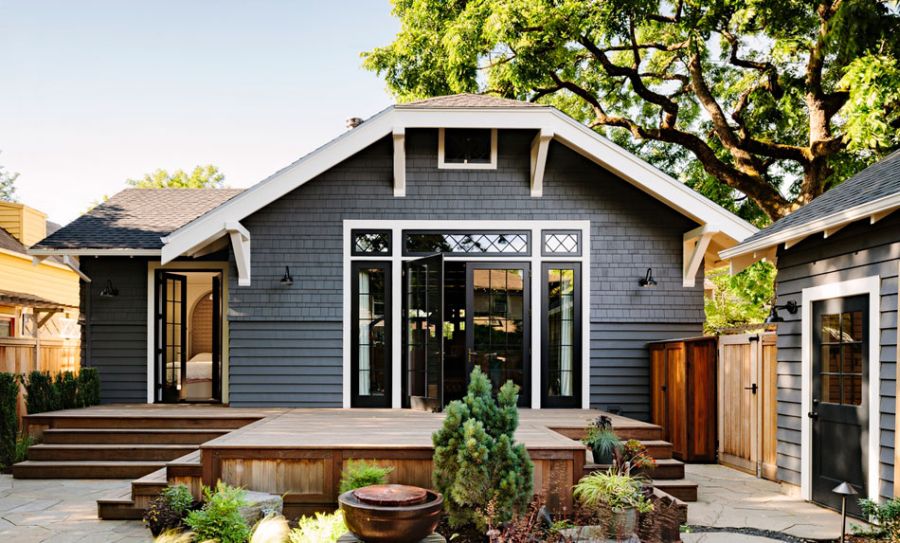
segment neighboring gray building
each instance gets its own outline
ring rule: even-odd
[[[522,386],[522,406],[617,409],[633,418],[649,418],[647,341],[701,334],[703,319],[703,265],[719,265],[717,253],[754,234],[755,228],[553,108],[483,96],[457,95],[391,107],[247,190],[126,190],[31,248],[31,254],[79,257],[81,270],[91,281],[82,287],[84,364],[100,368],[104,402],[219,401],[235,406],[380,407],[438,407],[463,394],[468,373],[477,364],[497,383],[510,379]],[[640,285],[652,268],[651,289]]]
[[[894,153],[792,214],[752,236],[738,246],[719,253],[732,261],[734,272],[763,257],[777,262],[777,301],[783,321],[778,326],[778,477],[786,483],[799,486],[802,497],[839,508],[841,504],[831,490],[842,481],[852,482],[863,496],[889,498],[896,495],[895,474],[900,465],[895,447],[896,375],[898,331],[898,274],[900,267],[900,204],[900,153]]]

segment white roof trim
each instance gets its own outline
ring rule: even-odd
[[[408,128],[454,128],[535,129],[553,133],[558,140],[642,190],[703,225],[715,224],[720,233],[737,242],[755,233],[756,228],[580,123],[553,108],[403,108],[390,107],[245,191],[163,238],[162,261],[169,261],[192,251],[225,234],[228,224],[243,219],[381,139]]]
[[[724,250],[719,253],[722,259],[731,259],[735,257],[755,253],[760,254],[766,250],[784,243],[789,247],[797,243],[801,239],[820,232],[832,234],[847,224],[868,218],[873,222],[883,217],[888,213],[900,207],[900,193],[894,194],[837,212],[817,220],[797,225],[747,243]]]

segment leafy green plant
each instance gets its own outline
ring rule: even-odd
[[[219,481],[214,491],[208,487],[203,486],[204,504],[201,509],[190,512],[185,519],[185,523],[195,534],[197,541],[216,540],[220,543],[246,543],[250,535],[250,527],[238,510],[246,505],[243,489],[229,486],[223,482]]]
[[[518,425],[517,403],[519,387],[509,381],[501,387],[495,399],[490,381],[477,366],[471,374],[467,395],[461,400],[451,402],[447,407],[443,425],[432,437],[435,450],[433,458],[433,480],[435,489],[443,494],[449,523],[453,528],[471,523],[482,530],[486,528],[488,520],[500,524],[507,522],[518,512],[524,511],[531,501],[533,490],[533,465],[523,445],[514,443],[514,433]]]
[[[342,511],[337,511],[331,514],[316,513],[314,517],[304,516],[298,519],[298,526],[290,533],[290,543],[335,543],[342,535],[348,531],[343,519]]]
[[[900,499],[895,498],[880,504],[871,500],[865,499],[858,500],[864,517],[871,518],[875,520],[877,524],[867,529],[862,529],[854,525],[852,530],[859,535],[882,539],[886,539],[892,543],[900,543]]]
[[[17,449],[18,421],[17,408],[19,388],[19,381],[16,374],[2,372],[0,376],[0,467],[9,466],[15,461]]]
[[[177,529],[183,526],[183,520],[190,511],[196,508],[196,503],[189,489],[184,485],[168,486],[155,498],[151,502],[144,514],[143,520],[155,537],[168,530]]]
[[[627,475],[631,475],[632,470],[648,471],[656,468],[656,461],[648,452],[646,446],[638,440],[632,439],[625,442],[617,455],[616,462],[618,473]]]
[[[15,457],[13,463],[18,463],[27,460],[27,453],[29,448],[36,443],[37,440],[29,434],[21,433],[16,441]]]
[[[591,425],[588,430],[587,435],[582,441],[585,445],[591,448],[594,456],[594,462],[598,464],[612,464],[617,453],[622,447],[621,442],[612,429],[611,419],[606,416],[599,416]]]
[[[54,381],[54,387],[56,388],[59,400],[58,409],[70,409],[80,407],[78,400],[78,382],[74,374],[70,371],[67,371],[56,374]]]
[[[342,493],[371,485],[386,484],[388,475],[393,472],[394,468],[389,466],[381,466],[373,462],[362,460],[348,460],[345,465],[342,471],[339,491]]]
[[[57,409],[53,379],[49,372],[33,371],[28,374],[25,381],[26,393],[26,409],[29,414],[35,414],[55,410]]]
[[[653,505],[647,497],[643,494],[641,482],[634,478],[626,475],[622,475],[611,469],[606,472],[595,472],[582,478],[574,487],[573,494],[583,507],[597,510],[605,506],[615,511],[634,508],[641,513],[646,513],[653,510]]]
[[[78,400],[79,406],[84,407],[96,405],[100,404],[100,384],[99,373],[96,368],[81,368],[78,377]]]

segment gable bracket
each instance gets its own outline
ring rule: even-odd
[[[225,227],[229,235],[235,257],[236,265],[238,273],[238,286],[251,286],[251,266],[250,235],[249,231],[238,222],[228,222]]]
[[[543,179],[545,171],[549,145],[555,134],[551,131],[546,129],[541,129],[532,141],[530,156],[530,180],[531,184],[530,188],[532,197],[542,197],[543,193]]]
[[[710,243],[716,231],[707,227],[702,227],[686,233],[684,236],[683,247],[683,287],[694,287],[696,282],[696,276],[702,263]]]
[[[395,127],[392,132],[393,144],[393,165],[394,187],[394,197],[406,197],[406,177],[405,136],[405,128],[401,127]]]

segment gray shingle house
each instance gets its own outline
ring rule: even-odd
[[[104,402],[221,401],[235,406],[408,407],[436,408],[462,395],[469,371],[477,364],[497,383],[510,379],[522,386],[522,406],[618,409],[628,417],[649,417],[647,341],[700,334],[703,320],[703,267],[718,263],[717,253],[754,234],[755,228],[551,107],[481,96],[457,95],[390,107],[247,190],[126,190],[33,247],[31,254],[76,256],[88,281],[83,283],[84,362],[100,369]]]
[[[847,480],[872,499],[895,496],[900,489],[895,485],[899,448],[895,448],[896,374],[898,331],[898,274],[900,267],[900,194],[900,153],[894,153],[780,221],[748,238],[738,246],[721,252],[721,257],[731,259],[734,272],[763,257],[778,263],[777,305],[783,322],[778,324],[778,478],[799,487],[802,497],[835,507],[841,506],[831,489]]]

